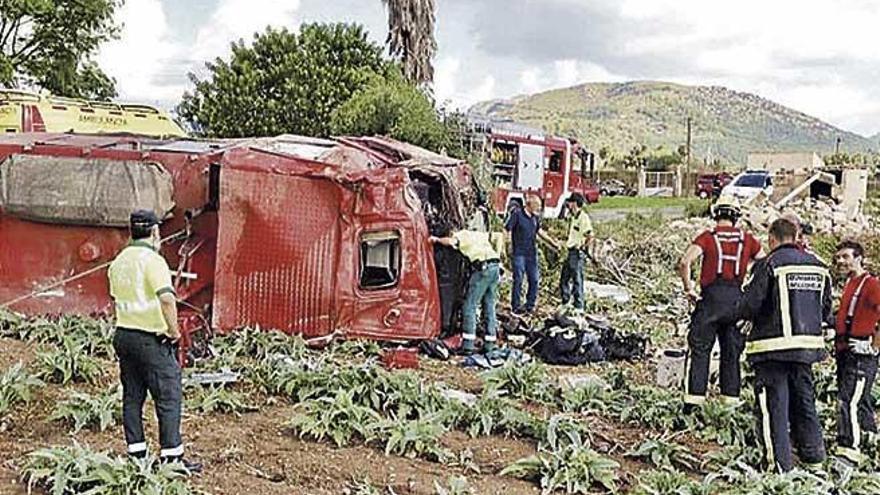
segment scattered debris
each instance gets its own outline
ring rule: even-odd
[[[632,298],[632,294],[627,288],[611,284],[602,284],[591,281],[586,281],[584,284],[584,288],[591,296],[598,298],[608,298],[619,304],[628,304]]]
[[[592,374],[572,374],[570,375],[561,375],[558,379],[560,389],[564,391],[578,389],[594,385],[601,389],[609,389],[610,387],[606,381],[600,376]]]
[[[478,397],[474,394],[454,389],[441,389],[440,392],[445,399],[455,401],[467,406],[472,406],[477,403]]]
[[[632,333],[624,334],[614,329],[605,318],[591,315],[583,316],[570,316],[560,313],[544,321],[543,330],[534,332],[527,340],[527,347],[533,350],[540,359],[548,364],[569,365],[580,365],[589,362],[599,362],[609,360],[636,360],[644,358],[648,343],[648,337]]]
[[[656,374],[656,382],[658,386],[665,388],[674,388],[679,387],[684,379],[685,374],[686,352],[684,349],[665,349],[660,352],[660,357],[657,365]]]
[[[196,372],[183,379],[183,384],[186,385],[192,384],[201,385],[222,385],[239,382],[240,377],[240,373],[234,372],[229,368],[224,368],[217,372]]]
[[[397,347],[383,350],[380,359],[386,369],[419,369],[419,348],[413,348]]]

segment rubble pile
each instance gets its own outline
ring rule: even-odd
[[[755,230],[765,230],[775,220],[785,213],[795,212],[804,224],[809,224],[816,234],[832,235],[838,237],[859,237],[865,235],[880,233],[875,225],[868,216],[861,212],[850,219],[844,206],[840,205],[829,199],[820,200],[807,198],[790,202],[780,209],[775,208],[772,204],[767,203],[750,207],[744,211],[744,221]]]

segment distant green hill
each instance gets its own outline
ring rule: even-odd
[[[744,164],[749,151],[767,150],[786,151],[815,151],[821,154],[833,153],[836,138],[842,138],[841,151],[860,152],[878,148],[877,142],[833,126],[818,119],[752,94],[734,91],[722,87],[690,86],[661,82],[644,81],[623,83],[592,83],[504,100],[477,103],[470,111],[496,118],[507,118],[541,128],[550,133],[576,137],[594,150],[605,147],[617,155],[625,154],[636,145],[644,144],[651,150],[661,147],[673,151],[686,142],[686,118],[692,117],[692,138],[694,163],[702,162],[708,155],[722,162]]]

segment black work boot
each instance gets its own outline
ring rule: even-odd
[[[192,474],[197,473],[201,473],[203,469],[203,464],[194,461],[190,461],[180,456],[168,456],[159,458],[161,463],[177,463],[181,464],[188,473]]]

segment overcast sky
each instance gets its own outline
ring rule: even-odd
[[[455,107],[465,107],[478,101],[591,82],[644,79],[722,86],[752,92],[867,136],[880,130],[880,0],[437,0],[438,53],[435,62],[435,95]],[[127,0],[117,16],[123,27],[121,39],[103,46],[98,59],[104,69],[117,80],[121,98],[172,107],[189,86],[187,72],[203,73],[203,61],[228,56],[230,41],[249,38],[269,25],[293,28],[306,21],[345,21],[363,23],[376,41],[385,42],[386,14],[380,0]]]

